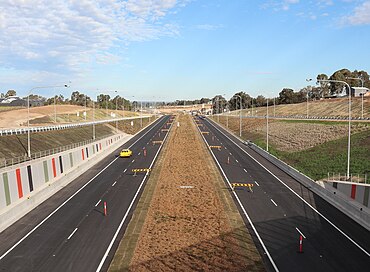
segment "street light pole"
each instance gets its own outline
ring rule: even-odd
[[[266,149],[267,153],[269,150],[269,114],[268,107],[269,101],[267,97],[267,107],[266,122],[266,144],[267,144]]]
[[[242,135],[242,119],[241,115],[242,109],[242,97],[239,95],[234,95],[234,97],[239,97],[240,101],[240,105],[239,118],[240,128],[239,137],[243,136]]]
[[[363,112],[364,108],[363,97],[364,95],[361,91],[361,98],[362,96],[361,103],[361,119],[363,119]],[[364,84],[364,80],[361,78],[346,77],[346,79],[350,79],[359,80],[361,81],[361,86],[363,89]]]
[[[33,90],[38,89],[53,88],[60,87],[64,87],[66,88],[70,86],[65,84],[66,85],[64,85],[45,86],[41,86],[35,87],[29,90],[27,96],[27,152],[28,158],[31,158],[31,143],[30,126],[30,95]]]
[[[309,100],[308,91],[307,92],[307,96],[306,111],[306,117],[308,118],[309,115],[308,110],[309,109],[308,106],[309,108],[308,104]],[[312,81],[312,78],[308,79],[305,80],[308,82]]]
[[[350,175],[350,152],[351,134],[351,90],[350,86],[347,82],[343,81],[335,80],[318,80],[318,82],[327,82],[340,83],[345,84],[348,88],[348,111],[348,117],[349,115],[348,122],[348,138],[347,157],[347,179],[349,179]]]

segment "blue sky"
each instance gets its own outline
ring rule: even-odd
[[[20,95],[27,95],[28,90],[36,86],[60,85],[71,80],[71,89],[59,88],[41,89],[36,92],[49,97],[57,93],[68,95],[75,89],[93,96],[98,92],[119,90],[121,96],[131,99],[160,100],[193,99],[224,94],[228,97],[238,91],[243,90],[254,96],[261,94],[267,97],[274,97],[285,87],[300,89],[306,85],[305,79],[323,73],[330,75],[336,70],[344,68],[370,71],[370,0],[323,0],[313,1],[291,0],[263,0],[259,1],[241,0],[129,0],[125,1],[111,0],[90,1],[86,0],[71,1],[57,0],[1,0],[0,5],[0,91],[5,92],[9,89],[15,89]]]

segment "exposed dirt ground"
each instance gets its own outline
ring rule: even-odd
[[[27,108],[17,108],[14,110],[0,111],[0,128],[17,128],[21,126],[25,126],[27,122]],[[82,116],[82,112],[86,109],[82,106],[70,105],[56,105],[57,115],[57,124],[72,122],[81,122],[85,121],[84,117]],[[47,105],[49,106],[36,107],[30,108],[30,115],[31,125],[44,125],[54,123],[54,116],[55,110],[54,105]],[[107,117],[106,111],[103,109],[96,109],[95,114],[95,120],[102,119],[106,119]],[[123,113],[125,117],[136,115],[136,114],[127,111],[123,112],[119,110],[115,113],[120,117]],[[92,116],[93,116],[91,108],[87,108],[87,121],[92,121]],[[107,114],[108,113],[115,112],[114,110],[108,110]],[[77,112],[81,113],[79,117],[76,116]],[[108,114],[108,118],[111,118]]]
[[[338,122],[337,124],[333,122],[319,123],[314,122],[310,123],[308,121],[300,122],[290,122],[274,120],[269,120],[269,142],[274,145],[276,149],[283,151],[301,151],[324,143],[330,141],[346,137],[348,133],[348,122]],[[242,130],[243,138],[254,140],[259,139],[265,141],[266,135],[266,119],[243,119]],[[370,126],[362,123],[353,123],[351,127],[351,133],[369,130]],[[229,118],[229,128],[238,134],[239,131],[239,118],[233,117]],[[226,117],[220,117],[220,122],[226,127]],[[213,119],[217,121],[217,116]]]
[[[309,101],[308,106],[308,112],[309,116],[339,116],[348,117],[348,98],[336,98],[334,99],[328,99],[312,101]],[[273,102],[274,101],[270,100],[269,105],[269,115],[272,116],[286,116],[299,115],[306,116],[307,112],[307,103],[305,102],[294,104],[284,104],[273,106]],[[351,106],[352,118],[361,117],[362,109],[362,102],[361,98],[357,97],[352,97],[352,102]],[[265,116],[267,111],[266,107],[255,107],[252,109],[243,109],[243,115],[250,116],[250,115],[257,116]],[[370,97],[364,97],[363,102],[364,107],[363,116],[366,118],[370,117]],[[238,115],[239,115],[239,111],[232,113]]]
[[[157,177],[153,180],[151,176],[148,182],[149,187],[153,182],[157,182],[136,246],[126,243],[136,233],[140,219],[135,219],[142,209],[136,211],[117,252],[118,257],[113,260],[110,271],[128,270],[133,271],[264,271],[261,259],[230,195],[223,182],[222,178],[189,115],[179,115],[180,127],[174,127],[170,134]],[[129,248],[135,248],[129,267],[120,265],[120,258],[131,254],[123,252]],[[131,234],[132,224],[136,232]],[[147,198],[145,190],[143,196]]]

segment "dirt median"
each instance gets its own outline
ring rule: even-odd
[[[197,129],[189,115],[179,115],[176,121],[180,123],[180,127],[174,126],[169,136],[167,145],[156,168],[158,172],[154,171],[148,182],[147,186],[111,265],[110,271],[218,271],[264,271],[261,258],[227,189],[217,168],[203,142]]]

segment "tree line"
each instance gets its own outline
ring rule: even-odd
[[[343,81],[347,83],[352,87],[365,87],[370,89],[370,85],[369,74],[365,71],[359,71],[355,70],[352,72],[347,69],[342,69],[333,73],[330,77],[325,74],[319,74],[316,78],[316,86],[311,85],[304,87],[297,92],[290,88],[283,88],[277,97],[267,98],[262,95],[258,95],[257,97],[252,97],[247,93],[243,91],[235,93],[233,97],[227,101],[222,95],[217,95],[211,99],[213,107],[213,113],[220,113],[226,110],[234,110],[242,108],[242,109],[256,107],[266,106],[268,101],[269,105],[276,104],[274,105],[283,104],[289,104],[305,102],[307,99],[312,100],[317,100],[325,97],[329,97],[341,93],[345,87],[343,84],[339,83],[322,82],[321,80],[332,80]],[[350,90],[346,90],[348,94]],[[315,83],[314,79],[311,80]]]

